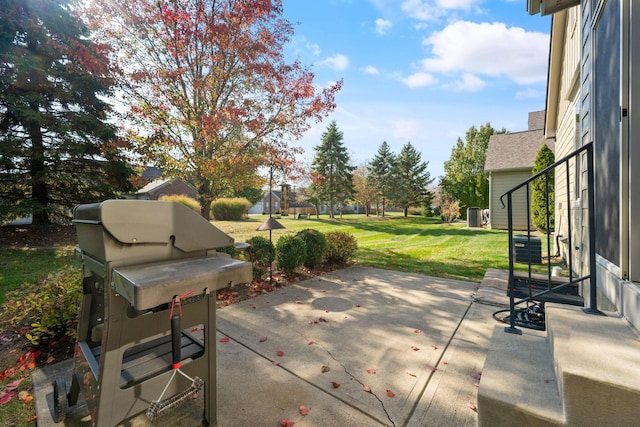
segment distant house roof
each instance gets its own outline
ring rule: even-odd
[[[545,110],[539,110],[541,111],[529,112],[528,117],[528,130],[530,131],[535,130],[539,130],[544,129],[545,119]]]
[[[141,175],[141,177],[145,180],[149,181],[153,181],[162,177],[162,172],[159,168],[152,166],[145,166],[145,167]]]
[[[544,131],[541,129],[504,134],[495,134],[490,137],[485,164],[485,172],[527,169],[533,168],[537,154],[542,146],[545,142],[554,153],[555,151],[555,145],[552,141],[544,139]]]
[[[176,182],[180,182],[190,190],[197,195],[197,190],[191,185],[180,178],[171,178],[167,179],[159,179],[151,182],[146,185],[134,194],[141,194],[157,192],[164,188],[169,186]]]

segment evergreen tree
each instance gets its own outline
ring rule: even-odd
[[[369,164],[368,169],[369,174],[368,178],[377,191],[382,203],[382,215],[384,218],[385,212],[385,208],[388,202],[392,200],[395,194],[397,194],[399,173],[398,163],[396,157],[390,150],[390,148],[386,141],[383,141],[376,154]]]
[[[319,146],[315,147],[316,153],[312,165],[312,173],[316,178],[313,183],[314,191],[322,201],[328,202],[329,210],[329,214],[330,218],[335,218],[334,205],[342,205],[352,198],[354,193],[353,182],[353,172],[356,167],[349,165],[350,159],[346,149],[343,144],[343,133],[339,131],[336,122],[332,120],[327,129],[322,135],[322,142]]]
[[[554,231],[555,193],[554,171],[551,171],[531,182],[531,208],[532,222],[535,227],[543,233]],[[554,154],[546,144],[543,144],[536,157],[532,172],[533,176],[555,162],[555,158]],[[547,230],[547,202],[548,200],[549,217],[549,227]],[[547,189],[547,180],[548,182],[548,199],[545,196]]]
[[[109,68],[105,47],[92,41],[83,22],[72,14],[73,6],[68,0],[4,0],[0,17],[0,155],[0,219],[9,219],[32,214],[34,224],[47,224],[58,214],[63,215],[76,204],[97,201],[112,197],[120,191],[132,189],[129,180],[133,170],[121,158],[123,143],[117,140],[114,126],[107,123],[109,107],[100,96],[109,96],[113,82],[108,78]]]
[[[463,212],[469,207],[487,207],[489,202],[489,187],[487,175],[484,171],[487,150],[490,136],[497,133],[506,133],[505,128],[497,132],[489,122],[479,128],[471,126],[465,136],[465,141],[459,138],[452,152],[450,159],[444,163],[445,176],[441,180],[440,185],[443,191],[459,201]]]
[[[398,182],[399,186],[396,200],[399,206],[403,208],[405,218],[408,214],[408,208],[412,206],[428,206],[433,196],[427,187],[434,181],[427,170],[428,162],[422,162],[420,153],[409,142],[403,146],[400,153],[397,157],[399,172],[399,178]]]

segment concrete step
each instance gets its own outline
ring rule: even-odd
[[[637,332],[629,325],[628,321],[615,313],[606,312],[604,316],[585,314],[581,308],[555,304],[547,304],[545,310],[548,334],[559,384],[559,391],[563,397],[567,424],[585,426],[637,426],[640,419],[640,344]]]
[[[521,329],[522,335],[507,334],[501,325],[495,327],[486,360],[478,393],[478,426],[502,426],[517,425],[540,426],[637,426],[640,415],[640,343],[637,331],[622,317],[614,313],[608,313],[604,316],[585,314],[580,307],[548,303],[545,308],[547,332]]]
[[[504,426],[565,426],[562,404],[553,367],[553,360],[548,340],[545,332],[522,328],[522,335],[504,333],[504,326],[496,325],[494,329],[482,374],[478,395],[478,425],[495,427]]]

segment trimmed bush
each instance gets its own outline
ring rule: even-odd
[[[196,200],[186,195],[163,195],[157,200],[166,201],[171,201],[175,202],[180,203],[199,213],[200,213],[201,209],[201,204]]]
[[[305,253],[304,266],[308,268],[314,268],[319,265],[320,265],[323,259],[326,246],[326,239],[323,233],[312,229],[305,229],[298,232],[295,236],[300,238],[305,242],[306,248]]]
[[[335,263],[343,265],[349,264],[355,255],[358,247],[356,239],[352,234],[344,232],[329,232],[325,234],[326,240],[325,261],[331,263]]]
[[[269,239],[259,236],[255,236],[246,241],[250,245],[246,252],[247,256],[253,267],[253,279],[257,281],[261,279],[262,275],[268,270],[270,263],[275,257],[275,249],[272,243]]]
[[[215,220],[224,221],[234,221],[241,220],[252,204],[246,198],[222,198],[213,202],[211,206],[211,214]]]
[[[73,266],[68,266],[49,274],[46,278],[28,286],[33,290],[28,292],[23,288],[18,292],[8,294],[2,310],[2,324],[19,325],[28,326],[25,336],[33,345],[37,345],[66,336],[74,338],[76,334],[79,308],[79,301],[82,291],[80,268]]]
[[[294,271],[294,270],[302,265],[306,256],[306,249],[305,242],[299,237],[292,235],[287,235],[280,237],[276,245],[276,262],[278,269],[282,270],[286,275],[290,276]]]

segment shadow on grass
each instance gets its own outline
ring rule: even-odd
[[[423,260],[418,257],[396,252],[392,250],[378,250],[366,248],[359,248],[356,260],[361,265],[384,269],[408,272],[438,277],[473,281],[480,282],[488,268],[504,269],[508,268],[508,259],[506,258],[502,261],[497,262],[493,259],[481,260],[483,261],[452,258],[448,258],[446,262],[430,260]]]

